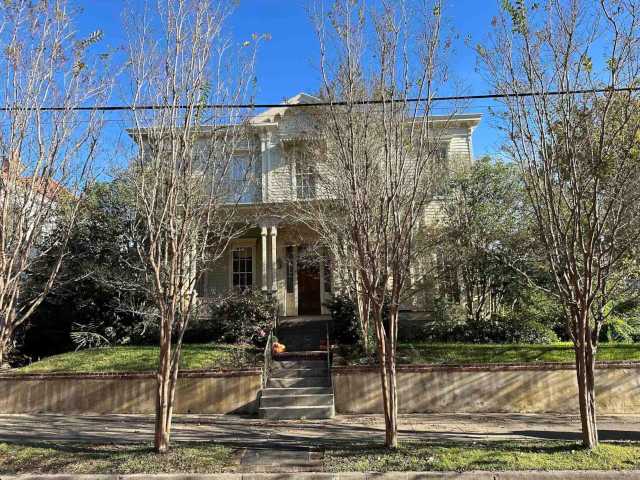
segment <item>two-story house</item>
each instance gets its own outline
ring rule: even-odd
[[[253,117],[249,123],[256,147],[255,184],[243,197],[243,203],[237,207],[239,215],[246,215],[255,220],[255,226],[241,238],[236,239],[218,262],[209,266],[200,284],[199,293],[202,299],[233,289],[253,288],[276,292],[282,314],[286,316],[326,314],[324,303],[334,288],[331,262],[324,263],[301,261],[308,246],[315,242],[312,233],[291,219],[291,212],[286,210],[292,199],[314,199],[315,193],[314,170],[307,167],[308,163],[301,157],[305,149],[299,148],[307,139],[313,117],[307,108],[290,108],[291,105],[318,102],[317,98],[303,92],[286,101],[281,107],[271,108]],[[472,135],[481,118],[477,113],[448,118],[441,137],[442,154],[452,166],[472,163]]]

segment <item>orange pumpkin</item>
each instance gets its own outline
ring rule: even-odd
[[[275,353],[283,353],[286,349],[285,345],[278,342],[275,342],[272,347],[272,352]]]

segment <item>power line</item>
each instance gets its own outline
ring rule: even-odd
[[[217,104],[189,105],[116,105],[65,107],[0,107],[0,112],[25,111],[49,111],[53,112],[74,111],[103,111],[107,112],[120,111],[139,111],[177,109],[250,109],[273,108],[307,108],[329,106],[367,105],[376,105],[396,103],[414,103],[474,100],[520,98],[543,96],[573,95],[595,93],[628,93],[640,91],[640,87],[615,87],[613,88],[564,90],[493,94],[442,96],[434,97],[430,99],[422,98],[415,98],[384,100],[367,100],[347,101],[304,103],[293,104],[279,103]]]

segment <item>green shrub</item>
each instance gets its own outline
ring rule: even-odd
[[[486,319],[468,319],[464,306],[456,302],[451,302],[445,299],[436,298],[433,302],[431,315],[421,328],[414,328],[413,341],[419,340],[423,341],[455,343],[461,342],[468,343],[549,343],[558,341],[558,337],[554,330],[554,322],[545,323],[538,318],[529,316],[529,310],[516,310],[500,315],[495,315]]]
[[[273,295],[259,291],[246,291],[242,292],[233,292],[213,304],[211,308],[211,331],[218,329],[224,341],[230,343],[250,343],[257,347],[264,347],[270,332],[277,318],[277,300]]]
[[[360,340],[360,331],[358,317],[358,310],[356,302],[348,294],[340,292],[334,295],[325,304],[330,312],[332,320],[333,339],[338,343],[344,345],[356,345]]]
[[[422,328],[414,328],[414,333],[411,337],[411,341],[449,341],[451,342],[462,341],[456,337],[465,330],[461,327],[465,324],[465,316],[464,307],[457,303],[448,301],[447,299],[440,297],[435,297],[431,306],[431,314],[428,319],[424,324]],[[403,336],[409,338],[406,334]]]
[[[610,301],[604,308],[605,319],[600,334],[600,341],[631,343],[630,342],[640,341],[640,305],[637,298]]]

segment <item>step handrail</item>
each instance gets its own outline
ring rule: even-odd
[[[332,387],[331,363],[331,361],[330,340],[329,329],[329,323],[328,320],[325,324],[326,328],[326,342],[327,364],[327,373],[329,381],[329,386]]]
[[[273,361],[273,354],[274,332],[276,331],[280,314],[280,306],[278,305],[272,327],[270,331],[268,336],[267,341],[264,352],[264,360],[262,372],[262,389],[266,388],[269,376],[271,372]]]
[[[269,374],[271,369],[272,358],[273,336],[273,331],[271,331],[268,337],[264,352],[264,359],[262,373],[262,389],[266,388]]]

